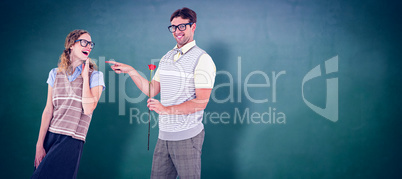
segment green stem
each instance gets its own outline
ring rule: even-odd
[[[149,152],[149,148],[150,134],[150,124],[151,118],[150,120],[151,114],[150,116],[150,111],[149,109],[149,114],[148,129],[148,146],[147,148]],[[152,73],[153,70],[150,70],[150,74],[149,87],[149,98],[151,98],[151,87]]]

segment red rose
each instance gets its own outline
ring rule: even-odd
[[[149,69],[150,70],[155,70],[156,68],[156,66],[152,64],[148,65]]]

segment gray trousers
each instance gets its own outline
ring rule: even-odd
[[[155,149],[153,157],[152,170],[151,175],[151,179],[175,179],[179,176],[180,179],[199,179],[201,175],[201,152],[205,134],[203,129],[198,135],[192,138],[184,140],[178,141],[167,141],[158,139]]]

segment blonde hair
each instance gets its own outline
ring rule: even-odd
[[[60,57],[58,65],[58,72],[64,72],[69,75],[71,75],[73,71],[73,68],[71,64],[72,64],[70,58],[71,51],[70,47],[74,45],[76,40],[83,34],[87,34],[90,35],[88,31],[79,29],[73,31],[68,34],[65,40],[65,44],[64,46],[65,48],[63,52]],[[89,65],[90,71],[96,70],[98,68],[97,67],[94,61],[89,58],[90,62],[89,60],[90,66]]]

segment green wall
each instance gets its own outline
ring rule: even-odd
[[[0,116],[1,156],[1,178],[27,178],[32,174],[35,148],[42,112],[46,101],[47,87],[46,80],[51,69],[57,66],[58,58],[62,51],[65,37],[72,30],[81,28],[89,31],[96,46],[90,56],[98,62],[99,68],[105,75],[106,89],[95,111],[85,146],[78,175],[79,178],[149,178],[153,151],[157,139],[158,127],[151,128],[151,150],[147,151],[147,111],[145,98],[127,76],[115,75],[103,61],[112,59],[132,65],[148,77],[147,63],[155,62],[174,46],[175,42],[167,28],[170,16],[174,10],[186,6],[195,10],[199,16],[195,36],[198,45],[209,53],[217,66],[217,76],[210,102],[205,112],[204,121],[206,133],[202,157],[202,178],[399,178],[402,173],[400,100],[401,82],[401,24],[400,1],[360,1],[354,0],[322,1],[318,0],[216,1],[178,1],[158,0],[136,1],[111,1],[99,0],[94,2],[80,1],[6,1],[0,3],[1,31],[1,53],[3,61]],[[156,125],[153,112],[151,125]]]

